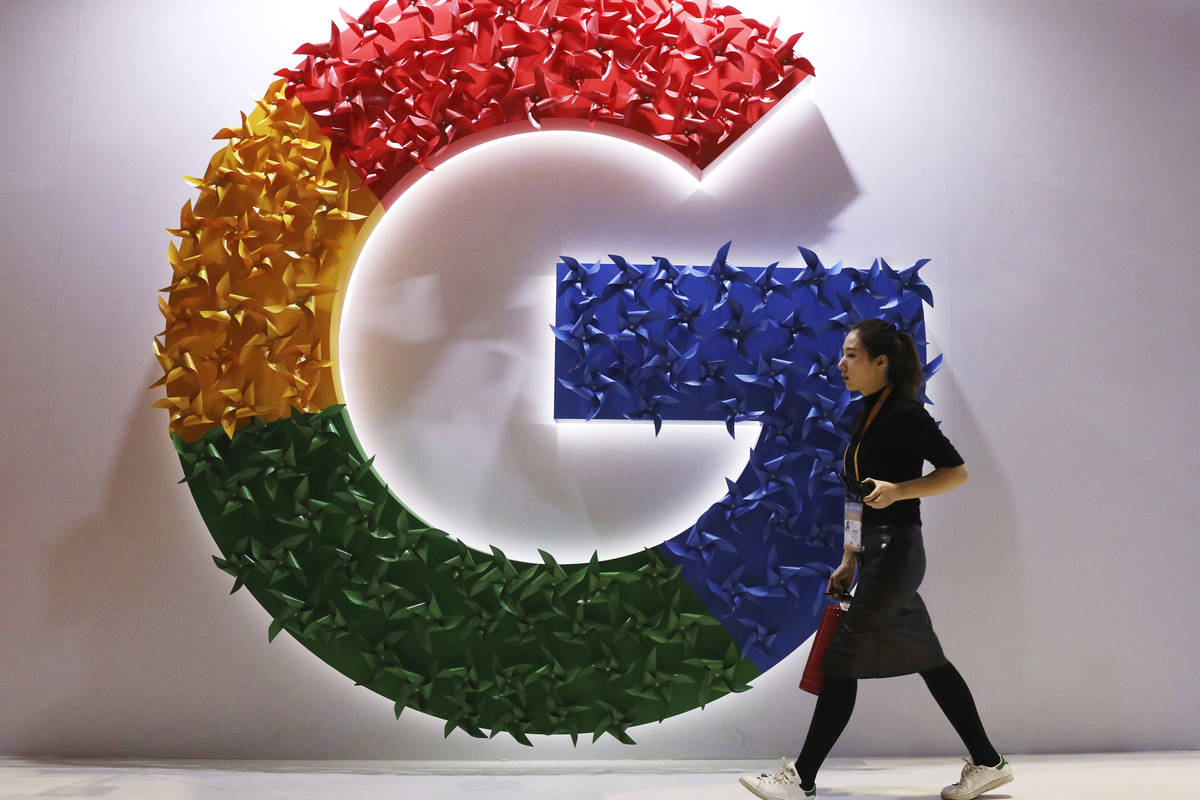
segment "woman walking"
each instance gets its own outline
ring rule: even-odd
[[[926,569],[918,499],[948,492],[967,481],[965,463],[918,399],[924,371],[913,339],[885,321],[870,318],[854,325],[845,338],[839,369],[848,390],[861,393],[864,401],[845,452],[843,478],[847,486],[845,553],[842,562],[829,579],[829,594],[839,597],[850,591],[858,572],[857,592],[820,665],[824,681],[803,748],[796,761],[775,773],[739,779],[744,786],[764,800],[791,800],[816,796],[815,781],[818,770],[848,722],[855,704],[857,680],[920,673],[934,698],[971,753],[958,782],[942,789],[945,800],[969,800],[1012,780],[1012,769],[987,738],[968,685],[943,653],[918,589]],[[935,466],[931,474],[921,475],[924,460]]]

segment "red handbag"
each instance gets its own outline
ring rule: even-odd
[[[810,693],[819,694],[822,686],[824,677],[819,670],[823,656],[830,641],[840,625],[846,612],[839,603],[832,603],[825,608],[817,630],[815,634],[799,688]]]

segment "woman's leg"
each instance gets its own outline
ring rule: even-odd
[[[803,788],[810,789],[814,786],[816,773],[848,723],[854,707],[857,689],[857,679],[825,676],[803,748],[795,763],[795,767]]]
[[[988,739],[969,688],[960,674],[952,664],[948,663],[941,667],[920,673],[934,698],[968,749],[975,764],[982,766],[998,766],[1002,759]]]

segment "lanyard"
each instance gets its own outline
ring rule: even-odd
[[[892,391],[892,387],[889,383],[875,404],[867,418],[860,434],[858,443],[854,451],[854,477],[856,481],[860,480],[858,464],[858,456],[862,442],[868,429],[873,422]],[[850,442],[848,442],[843,460],[844,468],[849,456]]]

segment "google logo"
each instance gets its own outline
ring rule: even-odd
[[[215,562],[271,614],[270,637],[285,630],[325,662],[396,704],[435,715],[472,736],[606,733],[630,743],[627,728],[681,713],[741,689],[810,636],[821,604],[819,586],[837,552],[826,536],[831,443],[844,425],[848,394],[826,378],[831,344],[854,316],[885,314],[920,335],[922,302],[930,299],[917,269],[827,267],[806,250],[803,270],[733,266],[725,249],[706,266],[563,260],[558,269],[556,408],[560,418],[757,419],[764,427],[745,472],[692,528],[657,545],[619,558],[561,565],[546,551],[539,562],[513,561],[497,548],[480,551],[431,526],[390,492],[359,443],[339,386],[336,340],[342,298],[358,254],[384,213],[424,170],[488,139],[540,129],[588,130],[635,139],[703,170],[813,71],[772,28],[725,8],[655,1],[391,2],[334,25],[329,41],[301,46],[302,63],[281,71],[253,112],[216,135],[226,143],[194,182],[200,196],[184,205],[170,250],[173,279],[160,306],[167,323],[156,343],[171,430],[189,488],[221,553]]]

